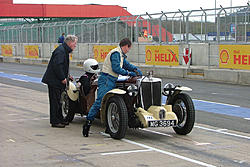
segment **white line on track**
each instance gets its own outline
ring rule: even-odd
[[[1,121],[8,121],[13,122],[26,121],[31,121],[40,120],[44,120],[49,119],[49,117],[45,117],[43,118],[38,118],[26,119],[22,119],[8,120],[0,120]]]
[[[14,113],[12,114],[7,114],[7,115],[11,116],[15,116],[20,114],[16,114]]]
[[[141,129],[140,127],[140,131],[141,130],[153,133],[165,136],[172,137],[174,136],[167,134],[156,131],[151,130],[147,129]]]
[[[101,155],[109,155],[122,154],[135,153],[140,152],[144,152],[153,151],[150,149],[146,149],[142,150],[135,150],[127,151],[113,152],[105,153],[101,153]]]
[[[13,80],[25,82],[29,82],[28,81],[20,79],[10,78]]]
[[[225,129],[221,129],[215,130],[217,129],[212,129],[200,126],[196,126],[198,125],[194,126],[194,127],[205,130],[214,132],[219,133],[226,135],[237,137],[246,139],[250,140],[250,137],[249,136],[245,136],[233,133],[226,132]]]
[[[167,133],[162,133],[160,132],[147,129],[141,129],[140,127],[140,130],[146,131],[152,133],[165,136],[169,137],[173,137],[173,135],[165,134]],[[202,143],[192,140],[194,143],[194,144],[199,146],[204,145],[208,145],[212,143]]]
[[[250,140],[250,137],[248,136],[238,135],[238,134],[226,132],[228,129],[213,129],[200,126],[195,125],[194,127],[205,130],[214,132],[219,133],[226,135],[228,135],[236,137],[248,139]],[[153,133],[165,136],[172,137],[174,136],[167,134],[151,130],[145,129],[139,129],[142,130]],[[209,144],[211,143],[207,143],[205,144]]]
[[[28,75],[22,74],[12,74],[15,75],[22,76],[26,76]]]
[[[229,106],[235,107],[239,107],[241,106],[229,104],[216,102],[209,101],[205,100],[193,99],[194,100],[200,101],[203,102],[211,103],[224,105]]]
[[[250,120],[250,118],[243,118],[246,120]]]
[[[124,142],[139,146],[147,149],[150,150],[162,153],[163,154],[164,154],[180,159],[193,163],[203,166],[210,167],[216,167],[213,165],[209,164],[196,160],[186,157],[176,154],[166,151],[162,150],[149,146],[148,146],[144,144],[139,143],[126,139],[122,139],[123,142],[124,140]],[[105,136],[109,136],[109,135],[102,132],[100,133]]]

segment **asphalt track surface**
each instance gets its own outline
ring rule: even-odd
[[[2,127],[0,131],[0,164],[6,164],[3,166],[97,166],[250,166],[250,155],[249,151],[250,147],[250,102],[250,86],[236,85],[193,80],[162,78],[163,84],[169,82],[190,87],[194,90],[192,92],[188,92],[194,100],[196,111],[196,123],[192,133],[186,136],[176,135],[171,128],[155,128],[135,130],[129,129],[124,139],[120,140],[114,140],[102,132],[104,128],[98,120],[94,123],[89,139],[81,137],[81,129],[84,119],[78,115],[66,129],[57,129],[49,127],[48,103],[47,86],[40,83],[39,81],[47,66],[38,66],[4,63],[0,63],[0,76],[1,108],[0,126]],[[80,76],[82,72],[80,69],[71,69],[72,76]],[[13,160],[13,154],[17,155]]]

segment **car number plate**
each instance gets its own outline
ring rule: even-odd
[[[163,127],[176,126],[177,122],[176,120],[157,120],[153,121],[148,121],[148,126],[151,127]]]

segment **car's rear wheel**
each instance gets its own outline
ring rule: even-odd
[[[195,110],[193,102],[191,98],[188,94],[182,93],[180,93],[175,96],[172,102],[173,108],[173,112],[177,115],[178,121],[178,123],[176,127],[173,127],[174,131],[178,134],[183,135],[185,135],[191,132],[193,128],[195,120]]]
[[[63,93],[62,91],[61,97],[61,101],[60,99],[61,105],[62,113],[64,120],[69,121],[67,122],[72,122],[74,118],[75,114],[75,112],[76,102],[73,101],[69,99],[69,98],[66,91],[64,91]]]
[[[118,96],[113,96],[109,98],[106,107],[106,125],[109,133],[112,138],[117,139],[121,139],[125,136],[128,125],[128,115],[126,105],[122,97]]]

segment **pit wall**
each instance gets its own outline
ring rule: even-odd
[[[244,70],[222,69],[219,68],[219,44],[201,44],[197,43],[191,44],[179,44],[179,66],[169,66],[147,65],[145,63],[145,46],[151,45],[155,45],[153,44],[139,43],[133,43],[132,48],[128,54],[128,59],[131,63],[140,66],[145,75],[146,71],[153,70],[156,77],[165,77],[186,78],[206,80],[212,81],[246,85],[250,85],[250,70]],[[0,45],[11,45],[13,49],[12,50],[12,56],[0,56],[0,62],[10,62],[28,64],[47,64],[52,53],[55,48],[59,44],[55,43],[0,43]],[[116,43],[110,43],[106,44],[102,43],[78,43],[78,47],[74,50],[70,66],[78,67],[82,67],[83,61],[89,58],[94,58],[93,47],[95,45],[119,45]],[[38,45],[39,54],[39,58],[26,58],[25,55],[25,49],[24,49],[26,45]],[[192,49],[192,58],[190,67],[183,65],[182,57],[184,53],[184,48],[188,48],[188,47]],[[1,48],[0,46],[0,55],[2,55]],[[154,44],[157,46],[158,44]]]
[[[191,65],[198,66],[217,66],[218,68],[218,52],[219,54],[218,45],[216,44],[180,44],[179,47],[179,56],[180,60],[182,60],[182,56],[184,53],[184,48],[188,47],[192,49],[192,60]],[[55,43],[0,43],[0,45],[12,45],[13,51],[13,56],[16,57],[25,57],[25,51],[24,46],[31,45],[38,45],[39,51],[39,58],[50,58],[51,54],[55,48],[59,44]],[[75,49],[73,53],[72,60],[82,61],[86,59],[92,57],[92,59],[94,54],[93,51],[93,46],[96,45],[119,45],[116,43],[107,43],[109,44],[101,43],[78,43],[78,45],[76,49]],[[145,46],[148,45],[153,45],[151,44],[143,44],[133,43],[133,46],[128,55],[128,59],[129,61],[142,64],[145,63]],[[1,49],[2,49],[0,46],[0,55],[2,55]],[[182,61],[179,61],[179,64],[182,65]],[[160,44],[155,44],[155,46],[156,46]]]

